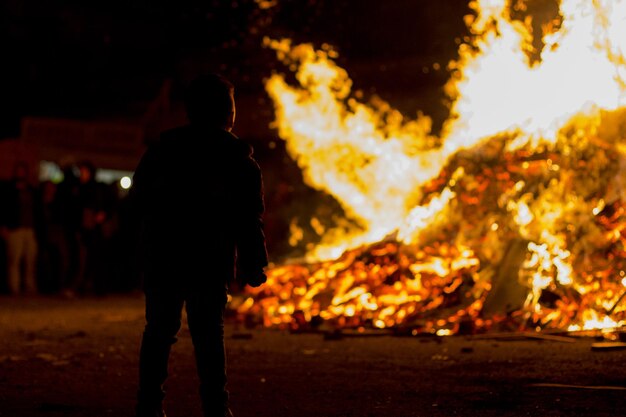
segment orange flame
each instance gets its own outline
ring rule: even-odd
[[[350,76],[332,60],[337,54],[329,47],[316,51],[310,44],[292,46],[289,40],[265,40],[294,71],[299,86],[290,86],[282,75],[273,75],[265,85],[276,106],[276,126],[291,156],[296,159],[308,184],[334,196],[359,227],[349,231],[325,230],[323,242],[308,254],[309,265],[289,265],[270,270],[267,287],[248,299],[238,310],[245,314],[259,309],[267,326],[322,318],[343,325],[399,326],[418,322],[447,334],[455,329],[461,316],[472,317],[478,325],[489,322],[479,318],[483,300],[508,241],[519,238],[529,240],[527,258],[516,279],[528,287],[528,297],[521,313],[524,319],[541,327],[600,328],[623,325],[625,312],[615,305],[624,293],[623,278],[624,181],[626,174],[624,152],[626,92],[626,0],[563,0],[560,5],[561,26],[542,37],[545,46],[537,62],[531,62],[528,53],[533,36],[527,24],[513,19],[506,0],[470,1],[475,14],[466,18],[474,40],[459,47],[459,59],[449,65],[452,76],[445,89],[452,99],[451,115],[438,139],[431,134],[431,120],[423,114],[409,121],[383,101],[369,106],[352,97]],[[457,307],[435,319],[429,312],[442,311],[457,289],[467,287],[455,300]],[[392,235],[399,243],[383,243]]]

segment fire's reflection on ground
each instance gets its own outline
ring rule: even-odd
[[[230,322],[226,330],[234,413],[238,416],[371,417],[406,416],[619,416],[626,405],[626,373],[623,367],[626,350],[591,350],[593,339],[586,338],[541,340],[501,334],[489,339],[470,337],[415,337],[367,336],[324,337],[320,334],[296,334],[266,329],[247,330]],[[131,415],[134,404],[139,337],[143,324],[142,300],[140,296],[127,297],[67,300],[47,298],[0,299],[0,414],[14,417],[43,415],[73,417]],[[183,330],[175,347],[170,371],[168,415],[198,415],[194,359],[188,332]]]

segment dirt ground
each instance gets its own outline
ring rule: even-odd
[[[481,416],[626,416],[626,351],[591,351],[592,339],[577,339],[571,343],[519,339],[489,340],[461,337],[434,338],[348,337],[338,340],[325,340],[321,334],[291,334],[274,330],[243,330],[230,323],[226,329],[232,409],[237,417],[290,416],[296,417]],[[139,295],[68,300],[59,298],[0,298],[0,417],[58,416],[77,417],[132,416],[136,386],[137,355],[143,323],[143,298]],[[166,407],[169,417],[200,416],[193,352],[188,331],[183,330],[172,354]]]

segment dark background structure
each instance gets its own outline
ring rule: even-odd
[[[263,38],[291,38],[294,43],[309,42],[318,47],[329,43],[339,54],[338,63],[349,71],[355,90],[362,91],[365,101],[376,94],[411,118],[421,111],[433,117],[436,131],[448,114],[442,88],[449,76],[445,64],[456,57],[457,46],[468,33],[462,17],[470,12],[466,3],[454,0],[426,1],[321,0],[264,2],[259,0],[167,2],[76,1],[8,0],[0,4],[0,50],[4,59],[0,71],[0,139],[0,179],[8,177],[15,159],[44,160],[60,164],[90,159],[98,168],[132,171],[147,143],[155,139],[162,130],[186,122],[180,96],[189,81],[202,72],[220,72],[233,81],[237,88],[238,116],[235,133],[254,144],[257,157],[264,171],[271,251],[276,259],[303,254],[304,247],[291,248],[287,243],[289,222],[293,217],[310,218],[318,205],[329,205],[333,211],[341,211],[332,198],[313,191],[302,183],[299,167],[286,155],[283,144],[271,126],[274,107],[264,89],[264,79],[274,72],[290,73],[276,58],[273,51],[262,46]],[[309,243],[319,237],[305,226],[305,237]]]
[[[263,93],[263,79],[273,71],[283,71],[271,52],[261,47],[262,37],[290,37],[296,42],[330,43],[340,52],[340,63],[348,68],[359,89],[378,92],[412,115],[417,109],[434,110],[440,104],[431,98],[432,92],[446,80],[445,64],[454,57],[459,39],[466,35],[462,17],[469,12],[465,2],[449,0],[435,2],[400,0],[390,2],[345,0],[281,1],[271,8],[262,9],[255,0],[166,2],[78,1],[6,0],[1,7],[0,44],[4,63],[0,71],[3,116],[0,128],[1,136],[18,136],[21,117],[28,115],[81,118],[133,118],[145,111],[145,103],[154,100],[166,79],[172,82],[171,100],[177,101],[181,87],[201,71],[221,72],[236,83],[239,97],[255,96],[263,112],[241,113],[244,127],[249,123],[262,130],[271,118],[271,107]],[[434,63],[441,63],[441,71],[431,70]]]

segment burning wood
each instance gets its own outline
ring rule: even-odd
[[[270,271],[268,283],[263,289],[250,291],[250,296],[237,310],[242,314],[261,315],[265,325],[299,329],[325,321],[336,327],[409,327],[417,332],[455,333],[463,321],[472,320],[476,331],[488,329],[495,323],[512,320],[518,328],[577,328],[589,318],[603,320],[611,328],[625,318],[624,307],[614,306],[623,293],[622,274],[625,267],[623,230],[624,208],[620,200],[606,205],[600,197],[609,193],[618,170],[618,153],[608,153],[603,150],[608,142],[599,137],[587,143],[581,152],[587,155],[584,160],[577,151],[565,158],[555,147],[552,152],[530,153],[524,149],[513,152],[503,152],[507,140],[492,141],[479,150],[458,154],[436,179],[425,186],[424,206],[431,196],[450,186],[451,173],[463,166],[464,174],[451,189],[458,197],[451,201],[441,220],[433,222],[420,233],[420,243],[382,242],[349,251],[337,260],[278,267]],[[566,259],[570,276],[563,276],[548,247],[536,244],[547,236],[560,236],[569,253]],[[521,196],[534,216],[530,223],[520,219],[519,209],[509,203],[520,201]],[[538,214],[552,217],[558,208],[558,223],[547,223]],[[553,200],[559,205],[556,209],[548,206]],[[606,314],[611,308],[612,318]]]
[[[291,87],[280,74],[272,76],[266,86],[276,105],[279,134],[287,141],[287,149],[302,167],[306,182],[333,195],[360,228],[343,233],[331,230],[309,256],[310,263],[272,268],[265,288],[253,291],[237,309],[242,316],[262,318],[264,324],[298,329],[325,322],[337,327],[398,327],[443,335],[461,331],[484,331],[498,323],[507,328],[580,330],[619,327],[626,319],[622,301],[626,292],[625,253],[626,149],[626,1],[563,0],[560,6],[561,24],[544,34],[540,62],[530,62],[527,51],[532,34],[527,22],[513,20],[506,0],[471,2],[476,14],[467,18],[473,38],[459,48],[459,60],[448,65],[452,76],[447,88],[452,102],[451,115],[440,138],[430,134],[430,120],[425,115],[409,122],[385,103],[368,106],[351,97],[351,82],[346,72],[332,61],[333,50],[315,51],[309,44],[292,47],[289,41],[267,41],[283,61],[295,68],[300,87]]]
[[[475,275],[479,262],[468,249],[459,254],[457,247],[444,244],[438,244],[421,251],[395,242],[383,242],[369,247],[350,251],[337,260],[308,265],[293,265],[276,268],[270,271],[267,286],[257,291],[238,308],[239,312],[248,314],[263,313],[265,326],[278,325],[294,329],[311,326],[323,320],[337,327],[353,327],[366,326],[380,328],[398,326],[411,321],[429,311],[457,305],[467,296],[459,292],[479,277]],[[439,327],[452,326],[466,315],[475,317],[481,303],[483,292],[477,290],[473,305],[438,323]],[[424,324],[424,328],[433,329],[436,323],[432,321]]]

